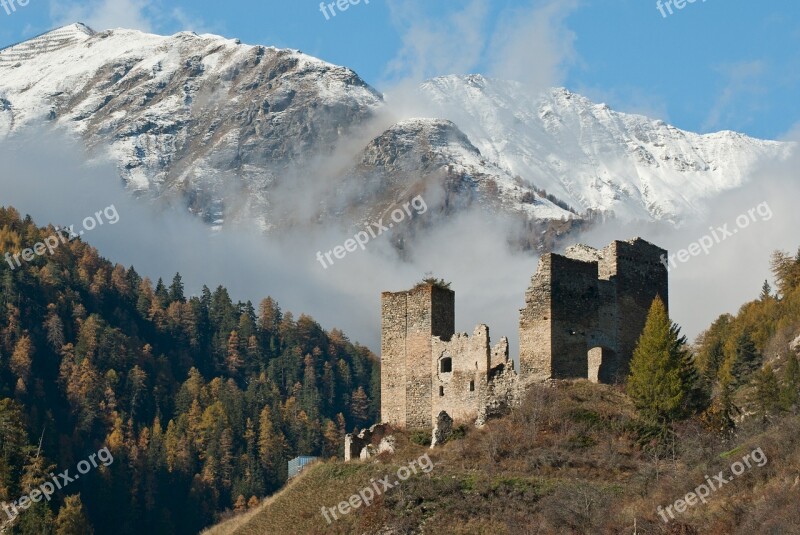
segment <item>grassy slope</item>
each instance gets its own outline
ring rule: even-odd
[[[380,478],[430,451],[409,441],[406,435],[398,434],[399,446],[395,454],[364,462],[344,463],[335,460],[313,466],[301,477],[246,517],[237,517],[210,530],[208,535],[405,533],[460,534],[633,533],[636,518],[637,533],[708,533],[713,534],[800,533],[800,441],[800,418],[794,414],[768,423],[756,419],[742,426],[737,436],[725,439],[711,433],[696,421],[684,422],[678,427],[674,445],[658,454],[638,444],[641,431],[628,398],[614,388],[581,381],[534,389],[525,404],[515,413],[429,453],[435,467],[428,474],[418,473],[367,507],[351,513],[328,525],[319,511],[322,506],[333,506],[369,484],[370,478]],[[696,505],[666,525],[656,514],[657,505],[669,505],[724,468],[729,476],[729,464],[760,446],[769,460],[764,467],[753,467],[712,495],[706,504]]]

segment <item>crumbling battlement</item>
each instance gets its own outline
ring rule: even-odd
[[[659,259],[666,251],[640,238],[627,241],[615,241],[600,251],[584,245],[570,247],[564,255],[548,254],[543,256],[526,295],[524,308],[520,310],[520,371],[526,382],[539,382],[551,379],[586,378],[602,382],[618,382],[627,375],[630,359],[643,328],[652,301],[658,295],[668,304],[668,272]]]
[[[525,295],[525,307],[520,310],[520,343],[519,374],[509,358],[508,342],[505,336],[492,348],[487,325],[478,325],[471,336],[455,332],[455,295],[452,290],[431,284],[419,285],[410,291],[382,293],[381,380],[381,420],[399,428],[430,429],[443,410],[458,423],[474,422],[480,425],[488,418],[502,414],[519,401],[527,384],[558,379],[581,378],[602,382],[620,381],[627,375],[630,360],[654,298],[658,295],[668,304],[668,272],[659,259],[668,252],[638,237],[628,241],[615,241],[601,250],[582,245],[571,246],[564,255],[547,254],[542,257]]]
[[[480,407],[486,403],[492,371],[503,366],[510,366],[513,370],[513,362],[508,359],[508,340],[504,336],[493,349],[490,343],[489,328],[482,324],[476,327],[472,336],[459,332],[446,341],[434,336],[432,342],[431,374],[433,387],[432,406],[432,416],[444,410],[456,421],[464,422],[476,419]]]

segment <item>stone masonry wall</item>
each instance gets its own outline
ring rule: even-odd
[[[382,293],[381,379],[382,395],[381,407],[382,420],[396,427],[410,429],[430,429],[437,415],[443,410],[458,423],[474,421],[480,424],[490,417],[501,414],[520,400],[527,384],[555,379],[582,378],[603,382],[621,381],[626,377],[631,356],[642,330],[653,299],[659,294],[668,305],[668,276],[660,258],[666,251],[639,238],[627,241],[616,241],[601,250],[582,245],[570,247],[564,255],[544,254],[525,294],[525,306],[520,311],[520,368],[518,376],[508,355],[508,342],[504,337],[493,349],[490,345],[489,328],[480,324],[471,335],[454,333],[455,317],[454,291],[427,284],[406,292]],[[443,366],[444,359],[450,359],[450,370]]]
[[[542,382],[550,379],[552,375],[551,309],[552,305],[552,264],[554,255],[546,254],[540,259],[537,271],[532,277],[531,284],[525,294],[525,307],[520,310],[520,325],[519,334],[520,354],[519,359],[520,367],[519,374],[524,382]]]
[[[399,428],[406,428],[406,366],[405,349],[407,328],[406,323],[406,292],[395,293],[383,292],[381,298],[382,321],[381,336],[381,420]]]
[[[571,259],[554,254],[551,265],[552,273],[552,317],[551,321],[552,359],[552,379],[562,379],[578,377],[583,378],[588,377],[588,355],[590,337],[598,330],[599,314],[599,291],[597,262],[586,262]]]
[[[430,366],[433,382],[433,400],[431,417],[433,421],[440,411],[445,411],[458,423],[473,422],[477,416],[479,409],[487,394],[487,380],[493,357],[500,362],[503,353],[507,360],[508,350],[508,341],[504,336],[493,350],[490,345],[489,328],[485,325],[477,325],[471,337],[464,333],[455,334],[450,341],[444,341],[438,338],[433,338],[433,356]],[[451,372],[443,371],[443,359],[451,359]]]
[[[426,428],[430,426],[432,395],[432,379],[429,369],[431,360],[433,335],[448,340],[454,331],[454,291],[430,285],[424,285],[409,291],[393,293],[388,292],[382,293],[382,420],[393,425],[410,429]],[[383,403],[387,395],[394,398]]]
[[[601,251],[582,245],[569,248],[565,256],[549,254],[543,256],[525,297],[526,306],[520,312],[520,376],[525,383],[564,378],[588,378],[591,353],[593,379],[603,382],[620,382],[627,376],[631,356],[645,323],[650,304],[657,294],[667,301],[668,281],[666,269],[659,259],[666,251],[637,237],[629,241],[615,241]]]
[[[619,360],[616,372],[617,380],[624,380],[628,373],[630,359],[643,329],[651,304],[656,295],[660,295],[668,308],[668,275],[666,267],[660,262],[661,255],[668,252],[644,240],[638,238],[628,241],[615,241],[603,250],[602,272],[607,273],[616,286],[618,322],[616,332]]]

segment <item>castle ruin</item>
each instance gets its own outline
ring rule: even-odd
[[[487,325],[478,325],[471,336],[455,332],[455,292],[436,284],[420,284],[409,291],[382,293],[381,372],[381,419],[394,427],[409,429],[431,429],[440,411],[445,411],[458,423],[482,423],[489,417],[500,414],[519,401],[527,385],[559,379],[583,379],[607,383],[620,382],[627,376],[629,363],[653,300],[658,296],[668,304],[668,271],[660,260],[666,251],[640,238],[615,242],[600,250],[583,245],[572,246],[562,255],[550,253],[542,256],[525,296],[525,306],[520,311],[519,335],[520,347],[518,373],[509,357],[508,340],[504,337],[492,347]]]

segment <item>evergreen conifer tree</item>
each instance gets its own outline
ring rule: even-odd
[[[783,384],[781,390],[781,404],[784,409],[788,410],[800,401],[800,363],[796,354],[790,354],[786,365],[783,372]]]
[[[692,412],[701,408],[704,401],[700,388],[698,374],[690,354],[686,348],[686,338],[680,334],[680,328],[670,321],[664,304],[660,297],[656,297],[651,306],[645,326],[631,361],[627,390],[641,414],[647,418],[663,423],[684,417]]]

